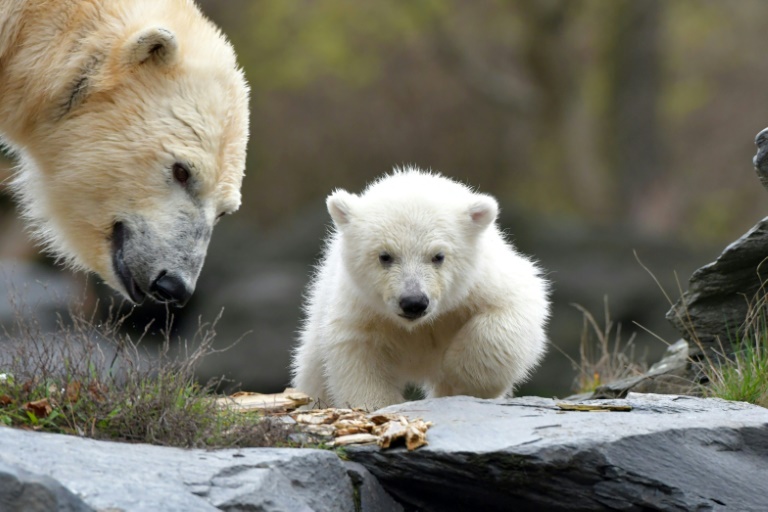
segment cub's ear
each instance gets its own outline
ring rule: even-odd
[[[122,56],[123,63],[128,66],[136,66],[148,62],[152,62],[162,66],[168,66],[174,63],[178,57],[178,43],[175,34],[171,31],[162,27],[149,27],[138,31],[130,36],[125,43],[123,47]]]
[[[483,230],[496,220],[498,213],[498,202],[492,197],[485,194],[475,194],[475,201],[469,206],[468,214],[473,226],[479,231]]]
[[[326,203],[328,211],[335,225],[340,228],[350,223],[353,215],[353,209],[358,197],[343,190],[339,189],[328,196]]]

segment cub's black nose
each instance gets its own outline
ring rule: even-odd
[[[399,305],[403,313],[401,316],[410,319],[415,319],[423,316],[429,304],[429,298],[423,294],[411,295],[400,297]]]
[[[157,301],[171,303],[179,307],[183,307],[191,297],[193,290],[187,286],[185,282],[179,277],[164,272],[151,284],[150,291]]]

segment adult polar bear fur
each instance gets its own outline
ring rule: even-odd
[[[53,254],[71,267],[93,271],[135,303],[147,298],[184,305],[194,289],[217,217],[238,210],[248,134],[248,88],[232,48],[218,29],[203,16],[192,0],[4,0],[0,2],[0,138],[20,162],[11,184],[37,239]]]
[[[408,383],[420,385],[429,398],[463,394],[484,398],[501,397],[526,378],[542,357],[546,348],[545,325],[549,314],[548,285],[537,266],[508,243],[495,223],[498,211],[496,200],[440,175],[408,168],[380,178],[358,196],[339,189],[328,197],[327,206],[335,227],[326,244],[324,255],[308,291],[305,320],[293,364],[293,386],[316,399],[316,405],[375,409],[403,401],[403,390]]]

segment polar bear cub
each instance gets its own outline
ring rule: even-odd
[[[496,226],[497,200],[438,174],[407,167],[377,180],[358,196],[339,189],[327,198],[327,207],[335,227],[326,244],[324,256],[309,287],[306,304],[306,316],[293,362],[293,386],[315,398],[317,405],[365,407],[371,410],[402,401],[406,384],[419,385],[428,397],[467,395],[484,398],[499,398],[528,376],[546,350],[545,326],[549,315],[548,285],[536,264],[513,248]]]

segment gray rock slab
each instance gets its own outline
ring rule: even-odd
[[[348,457],[366,466],[407,510],[439,511],[480,510],[486,511],[517,510],[576,511],[609,510],[637,511],[646,510],[704,511],[715,510],[764,511],[768,502],[768,410],[738,402],[680,396],[630,393],[627,399],[586,401],[590,403],[632,405],[632,412],[567,412],[557,409],[555,400],[531,397],[502,400],[484,400],[462,397],[427,400],[392,406],[383,410],[434,422],[428,433],[428,445],[410,453],[401,447],[387,452],[370,447],[348,447]]]
[[[377,480],[363,465],[353,462],[345,462],[345,465],[356,489],[357,497],[359,500],[359,508],[361,512],[403,512],[403,507],[395,501],[382,487]]]
[[[333,452],[307,449],[234,449],[206,451],[98,441],[70,436],[30,432],[0,427],[0,465],[6,465],[56,480],[90,506],[97,509],[117,509],[125,511],[197,512],[221,510],[228,511],[306,511],[353,512],[356,508],[355,486],[344,463]]]

